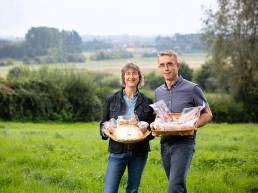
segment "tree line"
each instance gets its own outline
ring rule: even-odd
[[[83,55],[80,54],[82,50],[82,40],[79,34],[75,30],[69,31],[64,30],[60,31],[56,28],[42,27],[33,27],[29,29],[25,36],[25,40],[16,42],[4,40],[0,40],[0,58],[9,58],[22,59],[26,63],[44,63],[67,62],[84,62],[85,59]]]
[[[193,52],[202,52],[203,48],[201,38],[201,34],[176,34],[173,36],[167,36],[165,37],[159,36],[151,40],[153,41],[145,42],[144,38],[142,43],[137,38],[137,42],[131,42],[120,40],[120,42],[116,42],[111,38],[104,40],[93,39],[88,41],[83,41],[81,36],[75,30],[69,31],[64,30],[60,31],[58,29],[49,27],[31,27],[25,35],[25,40],[14,41],[0,40],[0,58],[3,59],[9,58],[18,59],[22,59],[26,63],[39,63],[70,62],[84,62],[86,58],[79,54],[83,51],[98,51],[100,55],[95,57],[104,59],[113,58],[115,54],[110,53],[113,51],[117,52],[123,50],[123,54],[119,54],[118,58],[125,57],[125,58],[132,57],[128,52],[125,56],[125,49],[128,47],[135,47],[142,48],[149,47],[158,50],[171,49],[180,53]],[[148,57],[153,56],[153,53],[144,53],[143,57]],[[100,56],[105,54],[108,56]]]

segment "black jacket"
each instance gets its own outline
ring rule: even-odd
[[[107,98],[103,117],[100,123],[100,134],[103,140],[109,139],[108,138],[102,131],[103,122],[108,121],[112,118],[118,119],[118,116],[121,116],[125,114],[126,106],[123,96],[123,89],[120,90],[113,95]],[[149,123],[149,124],[154,121],[155,117],[152,108],[148,105],[152,103],[152,100],[148,98],[143,94],[139,92],[134,111],[140,121],[145,121]],[[136,153],[144,153],[150,151],[149,140],[154,138],[150,134],[145,140],[135,143],[134,146],[133,151]],[[122,143],[117,142],[111,139],[109,141],[109,152],[114,153],[122,153],[125,149],[125,145]]]

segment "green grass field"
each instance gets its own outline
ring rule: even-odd
[[[134,58],[128,59],[120,59],[108,60],[96,61],[92,61],[89,59],[90,53],[85,53],[87,59],[84,63],[80,63],[72,64],[74,63],[58,64],[42,64],[47,66],[56,68],[71,67],[80,70],[88,70],[98,72],[106,72],[118,74],[120,71],[122,66],[129,62],[133,62],[139,65],[143,72],[147,72],[156,71],[158,70],[157,65],[157,58],[155,57],[146,58],[142,57],[141,56],[136,54]],[[182,54],[180,57],[181,60],[187,63],[190,67],[194,69],[200,67],[204,62],[206,58],[206,53],[189,53],[187,54]],[[6,77],[9,71],[13,66],[9,66],[5,67],[0,67],[0,77]],[[38,68],[43,65],[30,65],[31,68]],[[23,63],[20,61],[14,61],[15,66],[16,65],[20,65]]]
[[[58,123],[30,123],[0,122],[0,193],[7,193],[103,193],[104,179],[107,160],[107,141],[100,140],[97,123],[76,123],[72,124]],[[188,178],[188,191],[191,193],[258,193],[258,124],[211,124],[202,128],[198,132],[196,150]],[[165,193],[167,188],[167,180],[161,164],[159,149],[159,138],[155,138],[151,143],[152,150],[149,157],[144,173],[139,193]],[[119,192],[122,193],[126,184],[126,177],[123,176]]]

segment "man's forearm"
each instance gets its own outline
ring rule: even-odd
[[[212,120],[212,114],[210,109],[208,108],[206,108],[202,113],[196,123],[196,127],[198,128],[203,126]]]

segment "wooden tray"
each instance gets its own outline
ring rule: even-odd
[[[148,130],[144,133],[143,132],[143,136],[141,138],[127,139],[129,140],[125,139],[120,139],[116,137],[116,136],[107,132],[105,132],[106,135],[115,141],[122,143],[135,143],[141,141],[142,141],[152,132]]]
[[[158,130],[156,129],[151,131],[155,131],[156,136],[171,135],[193,135],[196,129],[195,127],[188,127],[190,128],[186,128],[178,130]],[[171,113],[169,114],[173,121],[174,120],[178,120],[181,115],[181,113]]]

